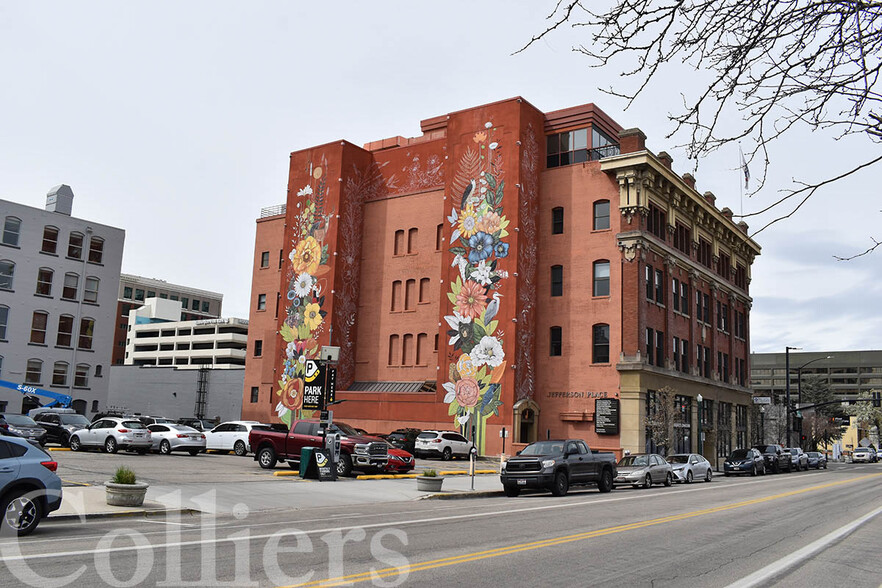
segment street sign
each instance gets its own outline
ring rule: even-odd
[[[758,405],[769,405],[773,402],[772,401],[771,397],[753,397],[753,404]]]
[[[324,410],[324,368],[319,362],[310,359],[306,361],[304,379],[303,405],[301,406],[305,410]]]
[[[336,399],[335,397],[336,389],[336,377],[337,369],[329,365],[325,367],[327,373],[325,383],[325,399],[327,404],[335,403]]]

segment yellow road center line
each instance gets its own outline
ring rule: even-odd
[[[426,561],[401,567],[388,568],[293,585],[286,588],[319,587],[329,587],[361,582],[419,571],[465,563],[574,542],[648,527],[726,511],[852,483],[882,476],[878,473],[862,476],[857,478],[829,483],[710,508],[591,531],[526,543],[512,545],[474,553]]]

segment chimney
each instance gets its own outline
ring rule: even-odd
[[[748,234],[748,231],[749,227],[747,223],[743,221],[740,221],[737,225],[742,231],[743,233]]]
[[[619,132],[620,152],[622,154],[644,151],[645,147],[646,135],[638,128],[633,128],[631,129],[625,129]]]
[[[721,214],[726,218],[731,221],[733,218],[733,211],[727,207],[725,207],[721,210]]]
[[[687,172],[681,176],[683,180],[690,188],[694,189],[695,187],[695,178],[692,174]]]
[[[673,160],[672,156],[665,151],[661,151],[657,156],[663,165],[669,169],[672,169],[672,164]]]
[[[47,195],[45,210],[70,216],[72,212],[72,201],[74,196],[71,188],[67,185],[62,184],[51,188]]]
[[[715,206],[715,196],[712,192],[708,191],[707,191],[702,195],[705,199],[710,205]]]

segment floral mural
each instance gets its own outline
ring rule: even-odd
[[[446,316],[450,364],[448,379],[443,385],[448,411],[469,438],[473,427],[476,445],[480,452],[484,451],[486,422],[491,416],[499,414],[502,379],[506,365],[503,343],[504,332],[499,329],[499,312],[503,286],[510,274],[501,267],[509,254],[508,231],[509,221],[504,214],[503,199],[504,194],[503,161],[501,146],[493,138],[496,130],[491,122],[487,122],[484,129],[475,133],[472,138],[475,147],[469,146],[461,157],[452,185],[454,205],[447,220],[451,227],[450,250],[453,255],[452,267],[459,270],[447,293],[451,314]]]
[[[307,169],[309,181],[297,191],[295,219],[291,231],[292,238],[289,259],[286,315],[278,331],[285,342],[283,368],[276,394],[280,397],[276,407],[276,412],[282,421],[290,425],[294,411],[300,411],[303,400],[303,379],[306,360],[319,357],[318,336],[327,329],[325,303],[326,294],[330,291],[326,276],[330,273],[329,258],[329,248],[325,240],[334,212],[325,210],[325,199],[328,190],[325,171],[327,167],[325,161],[314,167],[311,163]]]

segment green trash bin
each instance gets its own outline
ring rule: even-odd
[[[315,447],[304,447],[301,449],[299,470],[299,477],[306,479],[307,478],[317,478],[317,474],[314,459],[314,453]]]

